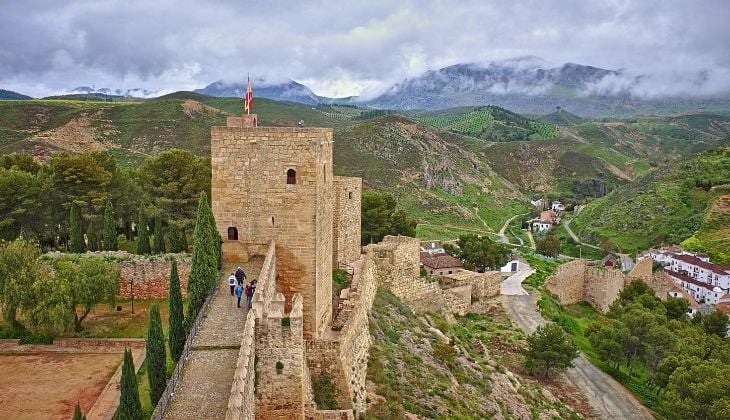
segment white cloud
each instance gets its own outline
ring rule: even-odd
[[[272,0],[268,1],[142,0],[85,1],[31,0],[20,2],[0,0],[0,86],[34,94],[92,84],[117,88],[192,89],[216,80],[241,80],[246,73],[265,75],[267,80],[302,80],[321,95],[373,94],[405,78],[416,76],[424,71],[462,62],[482,62],[531,54],[555,63],[574,62],[612,69],[623,68],[649,76],[634,87],[638,93],[650,96],[673,92],[710,94],[728,87],[730,47],[726,26],[730,18],[730,5],[725,1],[640,0],[628,1],[493,1],[384,0],[296,1]],[[619,89],[633,81],[615,78],[594,87],[597,91]],[[697,86],[697,75],[707,74],[705,81]]]

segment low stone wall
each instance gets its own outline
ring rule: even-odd
[[[101,338],[97,339],[91,338],[55,338],[52,345],[56,346],[82,348],[97,348],[101,347],[112,348],[118,348],[122,349],[127,348],[144,348],[146,343],[145,339],[123,339]]]
[[[461,288],[469,286],[470,298],[472,302],[481,300],[498,295],[500,293],[501,277],[501,273],[497,271],[492,271],[481,273],[465,270],[453,274],[444,276],[441,280],[441,285],[443,289],[448,289],[457,294],[461,292]]]
[[[90,257],[100,257],[115,261],[120,269],[119,286],[118,296],[124,299],[131,298],[130,280],[133,282],[134,297],[140,299],[167,299],[169,295],[169,279],[172,259],[177,260],[181,289],[183,296],[187,296],[187,286],[191,263],[191,256],[187,253],[144,256],[133,254],[123,251],[102,251],[100,252],[88,252],[80,255],[81,258]],[[58,252],[44,254],[44,258],[53,259],[68,255]]]
[[[254,396],[255,374],[255,316],[253,311],[249,311],[244,326],[244,335],[242,340],[228,404],[226,415],[226,420],[250,420],[254,419],[255,413]]]
[[[136,258],[128,261],[122,261],[118,264],[121,271],[119,281],[119,297],[127,299],[131,297],[130,281],[133,281],[134,297],[140,299],[167,299],[169,296],[169,282],[171,267],[171,262],[167,260],[155,260],[151,261],[147,258]],[[191,266],[191,262],[187,255],[182,258],[177,258],[178,270],[182,295],[186,297],[188,280]]]

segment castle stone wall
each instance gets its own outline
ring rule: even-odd
[[[312,339],[325,330],[331,316],[332,234],[333,219],[332,130],[324,128],[292,128],[270,127],[245,128],[233,127],[211,127],[212,206],[218,230],[224,240],[223,248],[224,260],[232,262],[244,261],[251,255],[259,253],[271,239],[276,240],[277,270],[277,288],[286,298],[287,305],[291,305],[293,294],[302,294],[304,307],[304,335]],[[296,184],[288,184],[287,173],[290,169],[296,172]],[[228,239],[228,227],[237,229],[238,240]]]
[[[466,286],[470,286],[470,297],[472,302],[481,300],[498,295],[500,293],[501,277],[501,273],[497,271],[490,271],[481,273],[465,270],[453,274],[444,276],[441,280],[441,287],[447,289],[452,289]]]
[[[359,258],[361,249],[360,243],[361,239],[361,210],[362,178],[334,176],[334,191],[333,238],[333,267],[338,267],[342,264],[347,264]]]
[[[256,313],[255,335],[256,369],[259,378],[255,391],[255,418],[265,420],[295,420],[304,418],[306,387],[304,383],[305,375],[305,367],[303,337],[302,297],[298,293],[293,296],[292,310],[286,318],[284,311],[285,303],[283,294],[277,292],[264,310],[265,316],[260,316]],[[281,368],[276,368],[279,363]]]
[[[249,311],[244,326],[244,334],[239,352],[226,415],[226,420],[253,420],[255,415],[255,397],[254,393],[255,377],[255,316],[253,311]]]
[[[555,294],[561,304],[574,304],[584,300],[586,260],[578,259],[559,266],[556,271],[546,282],[546,289],[551,293]]]
[[[627,274],[627,283],[634,279],[640,279],[644,281],[648,284],[652,282],[653,278],[653,262],[652,258],[647,258],[638,261],[631,271]]]
[[[602,312],[607,312],[611,303],[618,297],[620,292],[623,288],[625,280],[625,276],[620,270],[600,267],[587,267],[585,277],[585,290],[584,299],[590,303],[597,309]]]

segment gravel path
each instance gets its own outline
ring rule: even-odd
[[[191,351],[183,372],[182,379],[163,417],[167,419],[216,419],[225,418],[234,373],[243,332],[246,313],[245,306],[245,296],[242,300],[242,308],[237,308],[235,297],[231,296],[227,281],[228,276],[236,269],[237,264],[226,264],[223,270],[222,283],[216,292],[194,340]],[[258,277],[264,259],[256,257],[243,266],[249,280]]]
[[[638,402],[623,386],[592,364],[581,354],[574,362],[575,366],[567,370],[561,379],[582,392],[590,405],[599,417],[605,419],[634,419],[641,420],[654,418],[649,410]],[[537,294],[518,296],[502,296],[502,304],[512,320],[524,331],[528,333],[534,332],[537,327],[546,323],[538,311],[536,306]]]

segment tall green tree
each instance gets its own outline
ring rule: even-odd
[[[26,311],[35,304],[34,293],[34,284],[45,277],[52,278],[52,272],[39,261],[40,249],[37,244],[23,240],[16,240],[12,242],[0,242],[0,305],[5,322],[10,325],[16,325],[18,311]]]
[[[180,228],[173,224],[169,226],[169,231],[170,253],[177,253],[187,251],[187,247],[185,246],[184,242]]]
[[[147,219],[146,214],[144,207],[140,207],[138,214],[137,224],[138,238],[137,250],[137,254],[143,255],[150,254],[151,250],[149,234]]]
[[[379,242],[387,235],[396,235],[415,236],[415,232],[416,222],[408,217],[402,210],[396,210],[396,202],[392,195],[386,193],[372,192],[365,192],[362,194],[361,219],[361,243],[364,245],[373,242]]]
[[[212,234],[212,230],[210,226],[211,215],[212,211],[208,203],[207,195],[204,193],[199,197],[198,215],[195,226],[193,250],[190,273],[188,283],[188,295],[189,299],[188,312],[186,319],[187,323],[192,323],[195,319],[211,287],[216,280],[218,263],[217,256],[215,250],[215,239]]]
[[[117,412],[117,420],[142,420],[142,410],[139,395],[138,385],[131,350],[125,349],[123,362],[122,373],[120,383],[120,395],[119,406]]]
[[[142,188],[149,198],[155,214],[161,215],[180,228],[192,228],[193,224],[196,219],[196,211],[198,196],[202,193],[210,193],[211,178],[210,159],[201,158],[186,150],[176,149],[170,149],[146,160],[140,169],[138,177]]]
[[[83,236],[82,225],[82,220],[79,207],[75,202],[72,202],[70,207],[69,224],[69,251],[75,253],[82,253],[86,251],[86,247]]]
[[[0,239],[12,240],[16,238],[22,233],[27,236],[29,230],[37,233],[46,220],[42,216],[43,202],[43,185],[39,176],[13,167],[12,169],[7,169],[0,168],[0,208]]]
[[[536,251],[541,254],[547,256],[555,258],[560,254],[560,243],[558,239],[554,234],[548,233],[547,235],[536,243]]]
[[[101,214],[106,203],[111,197],[111,183],[116,167],[116,163],[113,157],[106,152],[72,153],[61,152],[52,155],[49,163],[53,182],[53,191],[58,204],[65,208],[72,202],[84,203],[85,208],[83,209],[85,214]]]
[[[666,412],[670,419],[684,420],[689,419],[718,420],[730,418],[730,380],[730,366],[718,360],[696,360],[691,365],[678,367],[671,376],[664,397],[664,404],[667,408]]]
[[[504,246],[495,242],[486,236],[481,236],[471,234],[460,236],[457,243],[458,247],[454,248],[449,247],[448,251],[458,258],[462,260],[467,269],[477,270],[498,269],[502,266],[507,263],[511,251]]]
[[[111,202],[112,201],[108,201],[105,207],[103,224],[103,249],[106,251],[114,251],[118,250],[117,243],[116,222],[115,219],[113,206]]]
[[[702,319],[702,324],[703,328],[707,334],[712,334],[723,338],[727,335],[729,318],[725,313],[715,310],[706,315]]]
[[[166,381],[166,356],[165,343],[160,314],[159,307],[156,301],[151,308],[146,344],[147,373],[150,387],[149,391],[152,406],[156,405],[165,389]]]
[[[86,232],[87,244],[88,250],[94,252],[99,250],[97,234],[94,225],[93,221],[89,221]]]
[[[54,266],[56,274],[55,278],[45,276],[34,284],[34,291],[36,303],[30,312],[30,320],[32,325],[36,327],[53,327],[60,330],[67,330],[73,327],[74,331],[78,332],[82,330],[82,323],[97,304],[105,302],[113,306],[119,287],[118,282],[120,271],[115,263],[106,261],[100,257],[85,257],[78,260],[67,258],[63,258],[56,260]]]
[[[576,344],[572,338],[557,324],[551,323],[540,327],[531,335],[527,339],[527,348],[525,354],[525,366],[528,371],[534,374],[537,373],[542,375],[547,378],[552,370],[564,370],[573,366],[572,362],[578,355],[578,349]]]
[[[154,234],[154,238],[152,250],[153,254],[158,254],[165,253],[166,251],[164,236],[163,232],[162,223],[160,219],[155,220]]]
[[[183,351],[186,339],[186,335],[184,325],[183,304],[178,270],[177,261],[173,259],[171,266],[169,292],[169,343],[171,355],[174,361],[178,361]]]

